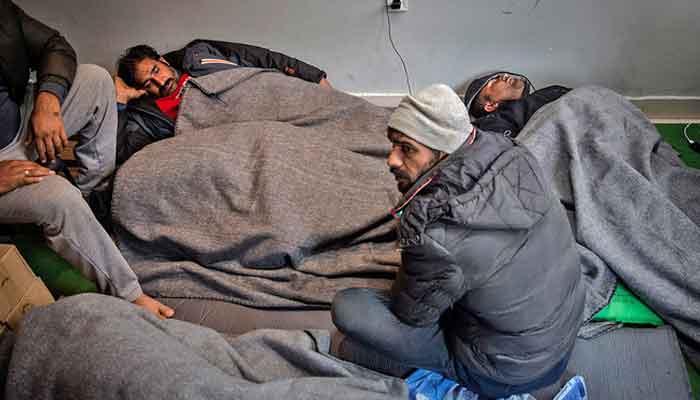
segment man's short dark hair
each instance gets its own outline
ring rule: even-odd
[[[161,56],[155,49],[147,45],[138,45],[127,49],[123,55],[119,59],[117,63],[117,75],[128,85],[132,87],[136,87],[135,74],[136,64],[145,59],[149,59],[158,60]]]

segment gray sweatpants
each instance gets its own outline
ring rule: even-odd
[[[109,236],[96,219],[80,193],[86,194],[114,171],[117,115],[114,88],[111,78],[106,70],[94,65],[80,65],[74,82],[62,106],[62,114],[67,135],[78,135],[79,143],[76,147],[76,158],[82,163],[77,181],[80,191],[60,176],[49,176],[39,183],[21,187],[0,196],[0,224],[13,224],[32,223],[41,227],[51,248],[79,269],[88,278],[94,280],[101,291],[131,301],[142,294],[137,278]],[[30,91],[21,109],[22,119],[21,131],[15,141],[0,151],[0,160],[36,160],[36,155],[33,146],[24,145],[33,99]]]

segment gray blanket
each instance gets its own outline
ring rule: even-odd
[[[518,137],[519,141],[534,153],[546,173],[552,177],[556,193],[570,211],[588,285],[587,318],[591,317],[609,302],[617,277],[666,321],[674,326],[691,346],[700,349],[700,201],[700,171],[684,167],[677,155],[667,143],[663,142],[655,127],[640,111],[623,97],[607,89],[596,87],[586,87],[574,90],[557,101],[546,106],[536,113]]]
[[[4,393],[7,400],[116,399],[271,399],[329,399],[376,400],[405,399],[409,396],[403,382],[339,360],[328,355],[330,341],[327,333],[320,331],[288,331],[260,330],[234,338],[227,338],[212,330],[176,320],[161,321],[137,307],[112,297],[89,294],[70,297],[52,305],[33,310],[23,322],[22,328],[14,338],[9,331],[0,338],[0,379],[5,380]]]
[[[390,111],[352,96],[268,70],[244,68],[220,72],[190,81],[183,98],[174,138],[154,143],[133,156],[120,170],[115,182],[113,209],[118,244],[148,293],[156,296],[220,299],[258,307],[308,308],[328,307],[338,289],[355,286],[386,288],[392,282],[400,256],[393,242],[394,226],[387,212],[400,198],[393,178],[384,162],[390,148],[385,129]]]

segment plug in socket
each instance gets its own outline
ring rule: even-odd
[[[387,0],[387,5],[389,13],[390,12],[403,12],[408,10],[407,7],[407,0]]]

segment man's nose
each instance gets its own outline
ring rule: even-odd
[[[389,154],[387,158],[386,162],[389,168],[397,168],[401,167],[402,163],[401,157],[398,155],[396,150],[392,150]]]
[[[167,80],[167,77],[163,76],[165,75],[157,75],[152,77],[152,81],[159,87],[163,87],[163,86]]]

